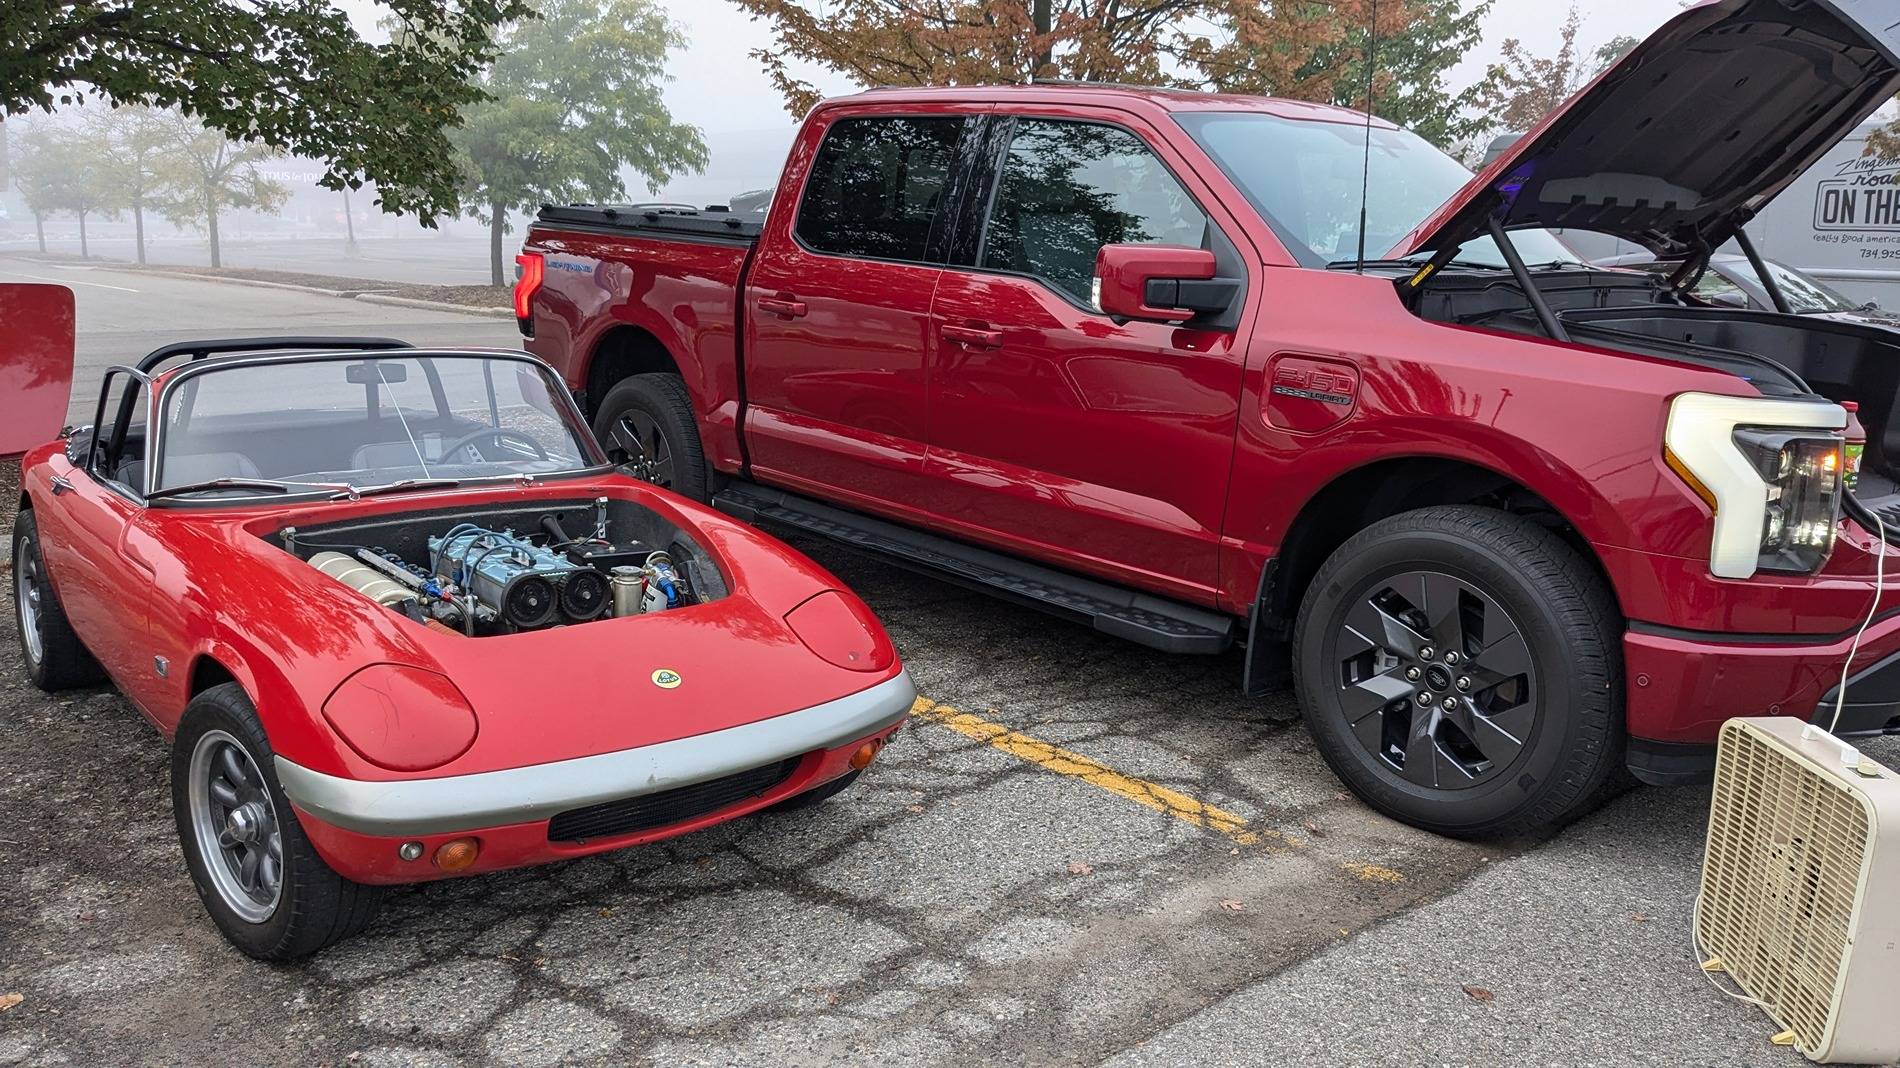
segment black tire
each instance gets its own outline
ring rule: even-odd
[[[1441,834],[1471,838],[1512,836],[1549,830],[1587,813],[1621,781],[1625,737],[1620,614],[1602,578],[1558,535],[1528,520],[1486,507],[1444,506],[1409,512],[1378,522],[1349,540],[1325,562],[1305,596],[1294,639],[1294,683],[1307,724],[1326,762],[1361,799],[1392,818]],[[1454,647],[1457,663],[1449,666],[1434,640]],[[1368,642],[1358,636],[1375,624],[1385,629]]]
[[[16,517],[11,549],[13,583],[10,592],[24,660],[30,680],[40,689],[52,692],[97,685],[106,680],[102,668],[73,631],[45,569],[38,536],[36,518],[32,509],[22,509]]]
[[[594,422],[594,433],[610,456],[627,473],[703,503],[708,502],[717,482],[706,461],[690,397],[680,376],[668,373],[647,373],[633,376],[616,383],[601,399]]]
[[[853,770],[818,787],[793,796],[772,806],[771,811],[794,811],[813,807],[844,791],[854,784],[861,774],[861,770]]]
[[[366,928],[379,910],[384,888],[352,882],[332,870],[309,843],[275,775],[272,750],[251,701],[237,683],[227,683],[207,689],[189,702],[174,743],[172,765],[172,796],[180,844],[197,894],[215,924],[230,942],[253,959],[285,962],[309,955]],[[234,745],[250,759],[249,771],[261,772],[262,790],[268,796],[269,812],[282,839],[277,896],[262,919],[242,916],[215,881],[210,865],[226,863],[208,858],[194,824],[190,783],[193,773],[193,755],[201,745]]]

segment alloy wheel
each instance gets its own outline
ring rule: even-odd
[[[38,556],[27,539],[18,540],[14,570],[14,577],[23,645],[28,659],[36,669],[45,653],[41,628],[40,607],[43,594],[41,587],[41,570]]]
[[[613,423],[608,436],[609,455],[620,468],[635,477],[663,487],[670,487],[673,479],[672,453],[657,421],[650,414],[636,408],[621,414]]]
[[[1441,790],[1467,789],[1488,782],[1508,768],[1529,741],[1539,718],[1537,669],[1520,626],[1494,598],[1464,579],[1433,571],[1407,571],[1379,579],[1349,605],[1334,640],[1337,708],[1358,741],[1386,771],[1417,787]]]
[[[281,826],[260,768],[236,738],[222,730],[207,731],[195,744],[189,765],[188,796],[192,828],[210,882],[228,908],[247,923],[263,923],[273,915],[281,898],[284,860]]]

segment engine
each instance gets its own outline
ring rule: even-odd
[[[693,582],[675,566],[673,554],[636,541],[609,541],[603,510],[590,537],[571,538],[555,516],[541,516],[539,531],[528,533],[463,521],[425,537],[426,560],[411,560],[382,546],[331,546],[308,557],[308,563],[381,605],[428,624],[472,636],[533,630],[606,618],[667,611],[698,602]]]

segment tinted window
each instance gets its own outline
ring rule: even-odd
[[[980,261],[982,267],[1033,275],[1091,307],[1096,253],[1106,244],[1159,243],[1200,247],[1208,220],[1172,175],[1132,132],[1099,124],[1027,119],[1018,121],[1001,172]]]
[[[832,126],[819,150],[805,189],[796,226],[797,235],[808,247],[819,251],[865,258],[928,261],[929,238],[953,166],[956,146],[966,123],[962,118],[868,118],[843,120]]]

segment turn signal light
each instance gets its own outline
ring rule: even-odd
[[[472,867],[479,854],[479,844],[474,838],[456,838],[439,845],[434,855],[434,863],[442,871],[452,873],[465,871]]]
[[[850,768],[854,770],[862,770],[873,762],[881,750],[883,743],[879,741],[871,741],[860,746],[852,755],[849,761]]]

